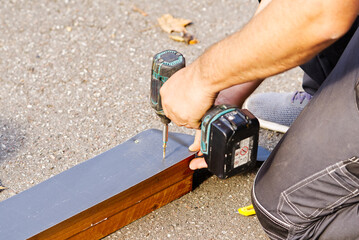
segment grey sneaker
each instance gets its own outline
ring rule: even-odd
[[[275,92],[256,94],[248,98],[242,107],[247,109],[257,117],[260,123],[260,127],[280,132],[285,133],[312,97],[311,95],[305,92],[300,92],[298,91],[294,93],[273,93]]]

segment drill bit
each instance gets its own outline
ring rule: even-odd
[[[166,151],[167,144],[168,138],[168,124],[166,124],[168,123],[164,124],[163,133],[163,160],[165,159]]]

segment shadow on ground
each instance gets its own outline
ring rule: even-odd
[[[21,127],[20,125],[13,121],[9,120],[0,119],[0,168],[4,161],[11,160],[14,155],[24,146],[25,138],[25,132]],[[1,181],[1,169],[0,171],[0,192],[6,189],[2,184]]]
[[[8,160],[24,145],[25,139],[25,131],[16,123],[8,120],[0,119],[0,165],[4,160]]]

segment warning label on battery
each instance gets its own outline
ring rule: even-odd
[[[245,164],[250,161],[250,155],[252,148],[253,141],[253,137],[249,137],[240,141],[239,146],[235,151],[235,154],[233,166],[235,168]]]

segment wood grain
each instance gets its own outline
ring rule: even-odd
[[[0,203],[0,238],[9,240],[16,239],[97,239],[101,238],[191,191],[193,182],[193,172],[188,168],[189,162],[195,155],[188,151],[188,147],[193,141],[193,137],[189,135],[176,133],[169,133],[166,161],[162,161],[162,131],[151,129],[143,132],[123,143],[91,159],[84,162]]]
[[[187,193],[192,190],[192,179],[193,173],[188,167],[189,161],[194,157],[190,157],[183,160],[175,165],[152,177],[121,193],[84,211],[79,214],[68,219],[30,238],[30,240],[47,239],[59,240],[62,239],[99,239],[111,233],[143,216],[174,200]]]

